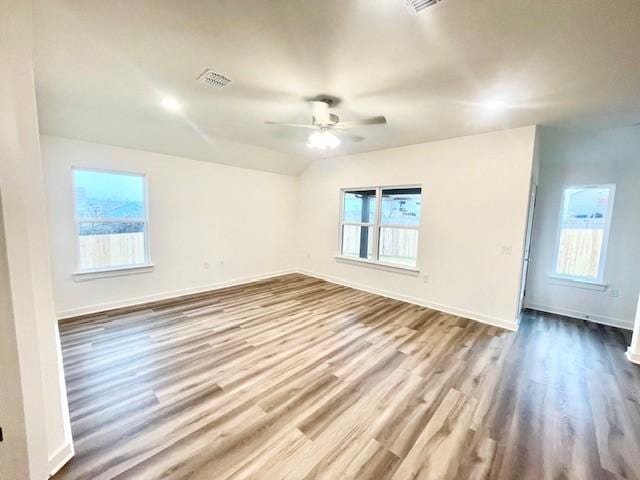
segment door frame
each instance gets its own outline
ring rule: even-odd
[[[535,214],[535,210],[537,199],[538,184],[532,182],[530,192],[527,219],[527,225],[525,235],[525,239],[523,259],[521,282],[520,291],[518,310],[518,314],[520,314],[524,307],[524,301],[526,293],[526,287],[529,268],[531,248],[534,226]]]

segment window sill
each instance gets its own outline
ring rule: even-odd
[[[120,276],[137,274],[148,273],[152,272],[154,268],[154,264],[142,264],[140,265],[119,267],[93,270],[79,271],[72,274],[74,281],[79,282],[103,278],[115,277]]]
[[[554,280],[554,284],[564,286],[594,290],[599,291],[606,291],[608,287],[608,284],[602,283],[597,281],[587,280],[569,277],[553,274],[549,274],[549,277]]]
[[[406,266],[395,264],[391,264],[374,261],[342,256],[343,255],[336,255],[335,259],[340,262],[348,263],[376,269],[417,276],[420,270],[415,267]]]

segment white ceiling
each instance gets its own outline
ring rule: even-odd
[[[36,83],[42,132],[285,173],[295,173],[317,154],[305,147],[307,131],[264,125],[263,120],[310,122],[310,108],[303,98],[326,93],[343,99],[336,111],[343,120],[385,114],[389,124],[353,130],[366,140],[345,143],[331,154],[342,155],[531,124],[568,125],[591,128],[623,126],[640,122],[640,0],[565,0],[559,1],[505,0],[447,0],[412,17],[403,0],[101,0],[36,0]],[[232,78],[232,85],[218,91],[200,84],[194,79],[207,67]],[[181,114],[172,114],[159,107],[161,97],[172,94],[184,104]],[[510,106],[505,112],[490,112],[481,104],[485,99],[500,95]],[[248,156],[236,142],[257,146]]]

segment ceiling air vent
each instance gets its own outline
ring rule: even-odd
[[[218,88],[222,88],[231,83],[231,80],[223,75],[217,73],[210,69],[206,69],[197,79],[198,81],[206,85]]]
[[[442,1],[443,0],[406,0],[406,3],[409,9],[412,14],[417,14],[428,7],[432,6]]]

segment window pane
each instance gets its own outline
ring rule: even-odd
[[[76,203],[76,215],[78,219],[87,218],[131,218],[143,220],[145,216],[144,199],[144,178],[139,175],[123,174],[79,169],[74,171],[74,180]]]
[[[367,259],[373,259],[372,239],[373,233],[370,227],[365,227],[350,225],[344,225],[343,228],[342,243],[341,254],[345,256]]]
[[[364,190],[362,191],[350,191],[344,193],[343,218],[343,222],[362,223],[374,223],[376,218],[376,190]]]
[[[609,209],[610,193],[610,188],[569,188],[564,190],[563,206],[560,235],[556,268],[556,273],[576,277],[597,278],[600,268],[601,253]]]
[[[420,220],[421,200],[421,188],[407,188],[403,189],[382,189],[382,201],[381,224],[385,225],[408,225],[415,226],[419,225]]]
[[[142,264],[146,263],[144,223],[140,222],[124,223],[83,223],[79,223],[79,269],[92,269],[130,265]]]
[[[418,237],[418,231],[411,229],[380,227],[379,250],[379,261],[385,263],[405,265],[415,267],[417,263]]]

